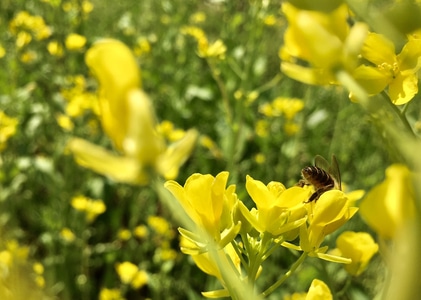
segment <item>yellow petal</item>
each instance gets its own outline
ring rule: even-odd
[[[401,105],[406,103],[413,99],[413,98],[418,92],[418,78],[416,74],[410,74],[407,76],[403,76],[400,72],[390,84],[389,87],[389,96],[392,102],[396,105]]]
[[[102,124],[107,135],[111,137],[117,148],[121,150],[124,138],[126,134],[128,125],[126,122],[129,112],[127,101],[128,92],[132,90],[140,87],[140,73],[134,57],[130,49],[122,43],[116,40],[111,39],[107,39],[97,43],[87,51],[85,58],[86,63],[98,79],[100,86],[100,92],[99,96]]]
[[[141,168],[141,167],[135,159],[126,157],[117,156],[103,148],[82,139],[74,138],[68,143],[68,149],[74,154],[77,163],[94,171],[118,181],[130,183],[138,183],[143,184],[148,181],[148,177]]]
[[[362,51],[362,56],[372,63],[376,65],[381,65],[385,63],[392,65],[396,62],[396,57],[394,44],[384,36],[376,33],[369,33],[364,44]]]
[[[309,289],[308,293],[306,297],[306,300],[329,300],[333,299],[333,297],[328,286],[322,281],[317,279],[314,279]]]

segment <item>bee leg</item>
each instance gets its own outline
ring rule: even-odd
[[[314,192],[307,201],[303,202],[305,203],[309,203],[313,201],[317,201],[323,192],[323,191],[318,190]]]
[[[307,186],[305,185],[309,185],[310,184],[306,182],[306,181],[302,179],[300,180],[299,181],[299,182],[295,184],[295,186],[302,187]]]

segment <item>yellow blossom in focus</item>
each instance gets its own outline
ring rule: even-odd
[[[412,183],[413,176],[405,165],[398,164],[394,164],[386,169],[386,179],[381,183],[374,187],[367,195],[360,205],[360,214],[366,222],[377,234],[386,239],[394,239],[399,232],[405,229],[406,225],[414,220],[416,216],[415,195],[414,187]]]
[[[378,252],[379,247],[374,241],[370,234],[363,232],[359,232],[345,231],[337,238],[336,243],[337,249],[340,253],[341,256],[351,258],[352,262],[349,264],[344,265],[345,270],[349,273],[355,276],[359,276],[366,268],[372,256]]]
[[[69,228],[65,227],[60,232],[60,237],[65,241],[69,243],[73,242],[76,238],[74,234]]]
[[[269,232],[274,236],[278,236],[282,234],[290,233],[286,239],[294,239],[298,234],[298,227],[305,222],[306,210],[303,203],[308,199],[309,192],[302,188],[298,187],[294,187],[287,189],[282,183],[273,181],[266,185],[259,181],[247,175],[246,180],[246,188],[248,193],[256,205],[256,208],[253,208],[249,211],[245,205],[239,202],[239,207],[241,212],[248,222],[252,224],[255,230],[262,233]]]
[[[74,126],[74,124],[68,115],[60,114],[56,116],[57,123],[58,123],[60,127],[64,129],[65,131],[69,131],[73,130]]]
[[[72,33],[66,37],[65,43],[65,47],[69,50],[79,50],[85,46],[87,40],[86,37],[83,36],[78,34]]]
[[[320,248],[320,246],[326,236],[327,235],[335,231],[348,221],[358,211],[358,207],[351,207],[349,198],[340,190],[331,190],[322,194],[317,201],[313,201],[307,204],[306,207],[308,211],[308,223],[300,227],[300,246],[303,251],[308,252],[311,256],[315,256],[323,259],[340,262],[340,258],[332,257],[329,255],[324,253],[327,249],[327,247]]]
[[[225,243],[229,242],[229,238],[223,239],[227,236],[232,236],[240,230],[240,224],[234,224],[232,214],[235,206],[238,201],[235,191],[234,184],[226,188],[226,184],[228,179],[228,172],[221,172],[215,177],[209,174],[204,175],[200,174],[192,174],[186,181],[184,187],[174,181],[167,181],[164,187],[171,192],[180,203],[186,212],[198,227],[206,231],[209,235],[217,243],[221,242]],[[196,242],[203,245],[203,240],[184,229],[179,229],[181,234],[189,237]],[[223,247],[226,245],[219,245]]]
[[[138,225],[140,226],[136,226],[133,233],[135,237],[142,239],[145,238],[149,235],[149,231],[147,227],[144,225]]]
[[[81,196],[72,197],[71,203],[72,207],[79,211],[87,213],[86,214],[86,219],[88,223],[90,223],[94,221],[98,215],[102,214],[106,211],[106,207],[103,201],[101,200],[94,200],[84,196],[79,195]]]
[[[48,43],[47,48],[48,51],[51,55],[59,57],[63,56],[63,48],[59,42],[57,41],[52,41]]]
[[[7,116],[1,109],[0,112],[0,151],[4,150],[5,149],[7,145],[7,141],[16,133],[16,129],[18,124],[18,119],[11,117]]]
[[[167,146],[164,139],[156,130],[156,121],[152,104],[149,98],[140,88],[140,73],[133,54],[128,47],[119,41],[109,39],[99,42],[89,49],[85,57],[87,65],[96,76],[100,84],[99,94],[100,118],[104,130],[122,155],[119,155],[81,139],[75,138],[70,141],[69,149],[75,156],[78,163],[95,171],[108,176],[116,180],[130,183],[145,184],[149,181],[150,172],[154,171],[168,179],[177,177],[179,167],[188,157],[195,143],[197,135],[195,130],[188,130],[183,139]]]
[[[100,300],[124,300],[123,296],[121,295],[121,291],[118,289],[113,289],[103,288],[100,290],[99,299]]]
[[[138,289],[145,285],[148,281],[148,277],[146,272],[144,270],[140,270],[135,264],[125,261],[127,262],[119,263],[116,266],[116,270],[123,284],[130,284],[134,289]]]

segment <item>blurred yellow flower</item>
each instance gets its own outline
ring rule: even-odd
[[[60,237],[65,241],[69,243],[73,242],[76,238],[74,234],[69,228],[65,227],[60,232]]]
[[[151,52],[151,46],[149,42],[146,38],[142,37],[138,37],[140,38],[137,38],[133,51],[136,56],[141,56],[143,55]]]
[[[95,171],[108,176],[116,180],[130,183],[145,184],[149,181],[149,172],[154,171],[168,179],[177,177],[179,167],[189,156],[195,143],[197,135],[195,130],[188,130],[183,139],[167,146],[162,136],[157,132],[154,111],[150,99],[140,88],[140,73],[133,55],[128,47],[119,41],[109,39],[98,43],[88,50],[85,57],[87,65],[96,76],[100,84],[99,94],[100,112],[99,116],[104,130],[113,141],[115,146],[123,155],[119,155],[83,140],[75,138],[70,141],[69,148],[75,156],[78,163]]]
[[[10,22],[9,25],[10,32],[14,35],[18,35],[24,33],[34,37],[38,40],[42,40],[47,38],[51,35],[52,31],[50,27],[46,25],[44,19],[40,16],[34,16],[26,11],[19,11],[15,16]],[[25,45],[25,43],[22,44],[22,40],[19,42],[17,42],[18,47],[21,47]],[[29,38],[24,38],[25,41]]]
[[[161,235],[168,235],[171,230],[171,227],[168,221],[165,219],[159,216],[149,216],[147,220],[148,225],[155,231]]]
[[[374,187],[367,195],[360,205],[360,214],[366,222],[377,234],[386,239],[394,239],[399,232],[405,229],[406,224],[411,222],[416,218],[415,196],[414,187],[412,183],[413,177],[408,168],[404,165],[398,164],[394,164],[386,169],[386,179],[381,183]]]
[[[206,14],[204,12],[200,12],[200,11],[192,14],[189,19],[191,23],[197,24],[202,23],[206,20]]]
[[[266,16],[265,16],[263,20],[263,23],[267,26],[274,26],[276,24],[277,20],[275,16],[271,14]]]
[[[274,112],[273,114],[276,116],[283,114],[287,120],[290,120],[294,118],[294,116],[304,108],[304,104],[303,100],[296,98],[278,97],[273,100],[272,105]]]
[[[148,276],[146,272],[144,270],[140,270],[139,267],[134,264],[130,262],[126,261],[126,262],[116,264],[116,270],[119,276],[122,283],[126,284],[130,284],[134,289],[138,289],[147,284],[148,280]]]
[[[0,112],[0,151],[4,150],[5,149],[7,145],[7,141],[16,133],[16,129],[18,124],[18,119],[11,117],[7,116],[1,109]]]
[[[99,299],[100,300],[123,300],[126,298],[123,298],[123,297],[120,290],[118,289],[113,289],[103,288],[100,290]]]
[[[88,14],[93,11],[94,7],[93,3],[89,1],[85,0],[83,1],[82,2],[82,9],[83,13]]]
[[[263,138],[268,136],[269,134],[269,124],[267,120],[263,119],[264,120],[258,120],[255,124],[255,131],[257,135],[258,136]]]
[[[34,62],[38,57],[37,52],[30,50],[27,51],[23,52],[20,57],[20,59],[23,63],[28,64]]]
[[[52,55],[54,56],[61,57],[63,56],[63,48],[59,42],[57,41],[52,41],[48,43],[47,48],[48,52]]]
[[[65,43],[65,47],[69,50],[79,50],[85,46],[87,40],[86,37],[83,36],[78,34],[72,33],[66,37]]]
[[[57,123],[58,123],[60,127],[64,129],[65,131],[69,131],[73,130],[74,126],[74,124],[68,115],[60,114],[56,116]]]
[[[118,238],[123,241],[125,241],[129,240],[132,236],[131,232],[129,231],[131,230],[125,229],[119,229],[118,233],[117,234]]]
[[[353,73],[353,75],[361,86],[371,95],[378,94],[387,87],[389,96],[392,102],[396,105],[404,104],[410,101],[418,92],[418,72],[421,67],[419,60],[421,53],[421,39],[417,38],[410,38],[397,56],[395,53],[395,47],[393,43],[385,37],[376,33],[369,33],[362,49],[362,57],[373,65],[360,65]]]
[[[336,243],[337,248],[340,252],[340,256],[351,258],[352,262],[349,264],[344,265],[345,270],[352,275],[359,276],[366,268],[372,256],[378,252],[379,247],[374,241],[370,234],[363,232],[359,232],[345,231],[337,238]]]
[[[198,55],[205,58],[208,57],[215,57],[219,59],[224,59],[227,48],[226,47],[222,40],[218,39],[210,45],[205,33],[201,28],[194,26],[186,26],[181,29],[181,33],[184,34],[189,35],[195,38],[197,42],[198,46]]]
[[[147,237],[149,235],[149,231],[147,227],[148,226],[142,225],[138,225],[140,226],[136,226],[133,233],[135,237],[142,239]]]
[[[16,47],[21,48],[22,48],[30,43],[32,39],[32,37],[29,33],[24,31],[20,31],[17,35],[16,40]]]
[[[352,70],[355,68],[359,54],[368,30],[367,25],[360,23],[356,23],[350,28],[348,21],[349,8],[344,4],[328,13],[316,11],[302,10],[295,7],[288,2],[283,2],[282,9],[288,20],[288,27],[285,32],[284,37],[284,45],[281,49],[279,55],[282,60],[281,67],[282,71],[290,77],[302,82],[309,84],[327,85],[336,82],[336,78],[335,74],[339,69]],[[309,63],[311,67],[306,67],[296,62],[300,59]]]
[[[0,44],[0,58],[2,58],[6,55],[6,51],[4,47]]]
[[[84,196],[80,195],[72,198],[71,203],[72,207],[77,210],[86,213],[86,219],[88,223],[90,223],[94,221],[98,215],[102,214],[106,211],[106,207],[103,201],[101,200],[94,200]]]

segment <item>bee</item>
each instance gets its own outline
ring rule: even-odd
[[[316,155],[315,160],[314,166],[308,166],[303,168],[301,172],[303,179],[299,181],[298,185],[302,187],[305,185],[313,185],[315,191],[306,202],[307,203],[318,200],[321,195],[325,192],[330,190],[335,189],[341,190],[341,181],[339,167],[335,155],[332,155],[331,164],[326,159],[319,155]]]

